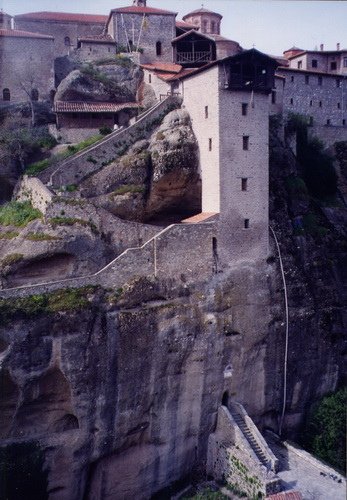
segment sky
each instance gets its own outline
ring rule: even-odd
[[[223,15],[221,34],[240,43],[243,48],[248,49],[254,46],[259,50],[274,55],[281,55],[283,51],[295,45],[302,49],[313,50],[319,47],[323,42],[325,50],[335,50],[337,42],[341,43],[341,48],[347,48],[347,1],[289,0],[147,0],[147,5],[173,11],[178,13],[177,19],[191,11],[201,7],[202,1],[205,8],[219,13]],[[97,2],[89,0],[35,0],[31,3],[26,0],[0,0],[0,8],[12,15],[28,12],[45,11],[58,11],[103,14],[107,15],[111,9],[132,4],[132,0],[98,0]]]

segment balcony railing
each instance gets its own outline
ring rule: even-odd
[[[210,51],[197,51],[193,52],[177,52],[176,61],[178,63],[189,63],[204,62],[208,62],[212,60],[212,55]]]

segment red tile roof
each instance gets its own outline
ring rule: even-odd
[[[56,113],[73,113],[77,112],[86,113],[94,113],[117,112],[123,109],[128,108],[137,108],[139,104],[135,102],[123,103],[97,102],[77,102],[57,101],[54,103],[54,107],[53,111]]]
[[[288,491],[286,491],[272,495],[266,497],[266,500],[302,500],[302,496],[300,492],[292,490]]]
[[[51,12],[43,11],[41,12],[35,12],[22,14],[15,16],[15,20],[39,20],[54,21],[75,22],[92,23],[96,23],[105,24],[109,16],[102,15],[86,14],[73,13],[57,12]]]
[[[153,63],[143,64],[140,66],[147,70],[167,72],[174,73],[174,74],[178,73],[182,70],[182,66],[178,64],[172,63],[155,62]]]
[[[7,37],[24,38],[28,38],[47,39],[54,40],[54,37],[47,35],[19,30],[0,29],[0,37]]]
[[[177,12],[175,12],[154,8],[150,7],[134,6],[127,6],[129,7],[124,7],[112,9],[111,12],[127,13],[144,14],[152,14],[171,15],[177,15]]]

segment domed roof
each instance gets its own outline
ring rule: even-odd
[[[183,16],[183,20],[184,20],[189,17],[196,15],[200,15],[205,14],[217,16],[221,19],[223,16],[220,14],[209,10],[204,8],[204,7],[199,8],[201,9],[197,9]]]

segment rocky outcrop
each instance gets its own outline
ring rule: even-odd
[[[135,220],[144,221],[160,215],[194,213],[200,210],[201,183],[198,171],[198,150],[197,143],[192,131],[188,113],[183,110],[173,110],[165,117],[162,123],[147,140],[141,140],[137,142],[118,160],[106,166],[81,184],[81,194],[119,217]]]

